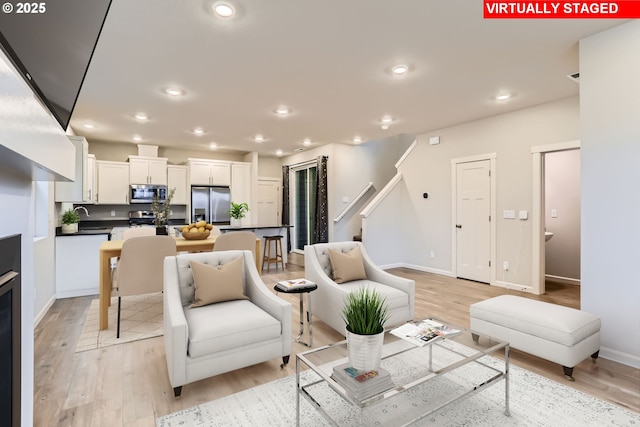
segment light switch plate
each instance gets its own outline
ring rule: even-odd
[[[508,219],[515,219],[515,211],[513,210],[504,210],[503,213],[503,218]]]
[[[551,210],[551,216],[552,218],[556,218],[558,217],[558,213],[556,209],[552,209],[554,210]]]
[[[429,144],[432,145],[436,145],[440,143],[440,139],[439,136],[434,136],[429,138]]]

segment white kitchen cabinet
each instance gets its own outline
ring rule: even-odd
[[[131,155],[129,158],[130,173],[129,178],[130,184],[144,184],[167,185],[167,158],[153,158]]]
[[[251,190],[252,186],[251,173],[251,163],[234,163],[231,164],[231,186],[230,184],[231,202],[240,203],[244,202],[250,205],[251,203]],[[252,209],[257,207],[249,205],[250,209],[242,220],[242,225],[253,224]]]
[[[86,173],[87,181],[87,195],[88,195],[86,203],[95,204],[97,203],[96,190],[96,160],[95,155],[89,154],[87,158],[87,175]]]
[[[186,205],[189,203],[188,199],[189,195],[187,181],[187,166],[168,165],[167,167],[168,189],[170,190],[175,188],[175,192],[171,204],[176,205]]]
[[[129,204],[129,164],[126,162],[100,161],[96,160],[97,180],[97,204]]]
[[[55,274],[56,298],[64,298],[99,294],[99,249],[101,244],[108,239],[108,234],[88,235],[58,236],[55,240],[55,263],[56,269]]]
[[[75,180],[72,182],[55,182],[55,202],[62,202],[84,203],[89,202],[88,185],[88,179],[87,175],[88,171],[88,143],[84,137],[68,136],[69,140],[75,145]]]
[[[231,163],[226,161],[215,161],[203,159],[188,159],[189,181],[189,185],[212,185],[229,186],[231,181]]]

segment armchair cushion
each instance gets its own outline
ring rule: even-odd
[[[372,289],[377,291],[386,301],[389,312],[390,311],[403,308],[408,306],[410,297],[407,293],[399,289],[377,282],[364,279],[366,280],[357,280],[346,283],[338,287],[340,291],[344,294],[343,302],[347,295],[363,287]]]
[[[210,305],[198,308],[185,308],[185,317],[189,326],[188,353],[192,358],[236,348],[250,347],[257,343],[279,337],[282,329],[280,322],[248,300],[235,300]]]
[[[196,261],[191,260],[190,264],[193,274],[195,289],[195,301],[190,307],[200,307],[211,304],[221,302],[242,299],[247,299],[243,292],[243,262],[242,255],[234,260],[218,266],[207,265]]]
[[[335,282],[339,284],[355,280],[361,280],[367,278],[365,273],[362,255],[359,247],[355,247],[350,251],[345,253],[330,249],[328,251],[333,273],[333,278]]]

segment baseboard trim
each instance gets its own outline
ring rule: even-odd
[[[75,297],[95,295],[99,295],[99,288],[84,288],[86,289],[81,289],[66,291],[61,291],[56,293],[56,298],[59,299]]]
[[[419,271],[436,274],[449,277],[455,277],[451,271],[442,270],[428,267],[422,266],[406,263],[395,263],[393,264],[389,264],[380,266],[383,270],[394,268],[407,268]]]
[[[34,330],[38,325],[39,323],[44,317],[56,300],[55,296],[54,294],[49,300],[35,318],[34,321]]]
[[[509,282],[501,281],[495,281],[490,285],[500,287],[512,290],[525,291],[523,292],[534,293],[533,288],[530,286],[513,283]]]
[[[632,354],[622,352],[606,347],[600,347],[599,357],[606,359],[636,368],[640,368],[640,357]]]
[[[581,283],[581,279],[576,279],[560,276],[545,274],[545,279],[556,282],[566,284],[574,285],[578,285],[578,287]]]

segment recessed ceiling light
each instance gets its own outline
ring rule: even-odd
[[[390,116],[386,115],[381,118],[381,122],[387,124],[391,123],[393,120],[394,119]]]
[[[209,146],[209,148],[213,150],[217,149],[217,143],[210,143]]]
[[[173,87],[169,87],[164,90],[166,94],[170,95],[171,96],[180,96],[184,94],[184,91],[178,88]]]
[[[213,10],[217,17],[224,18],[232,18],[235,14],[235,8],[231,4],[224,2],[217,2],[212,5]]]
[[[388,130],[389,128],[389,124],[383,124],[380,126],[382,130]]]
[[[303,144],[307,146],[312,144],[312,142],[309,138],[305,138],[303,141]]]
[[[86,123],[82,126],[88,129],[92,129],[96,126],[90,123]]]
[[[132,138],[133,141],[138,142],[142,141],[142,137],[138,135],[134,135]]]
[[[283,155],[283,151],[280,149],[279,148],[276,152],[276,155],[280,156]]]
[[[260,134],[256,134],[254,138],[254,141],[258,143],[260,143],[264,141],[265,140],[264,136]]]
[[[392,68],[392,73],[395,75],[403,75],[409,71],[409,67],[406,65],[402,64],[398,64]]]
[[[204,135],[205,131],[201,128],[199,127],[197,127],[192,130],[192,133],[198,136],[200,136]]]
[[[502,101],[507,100],[511,97],[511,94],[507,93],[504,93],[496,96],[496,100]]]
[[[360,136],[356,136],[351,140],[355,143],[360,143],[362,142],[362,138]]]
[[[278,115],[283,116],[287,116],[289,113],[290,115],[290,110],[288,107],[284,106],[279,106],[275,111]]]
[[[134,118],[140,121],[144,121],[148,120],[148,116],[144,113],[143,112],[139,112],[134,115]]]

